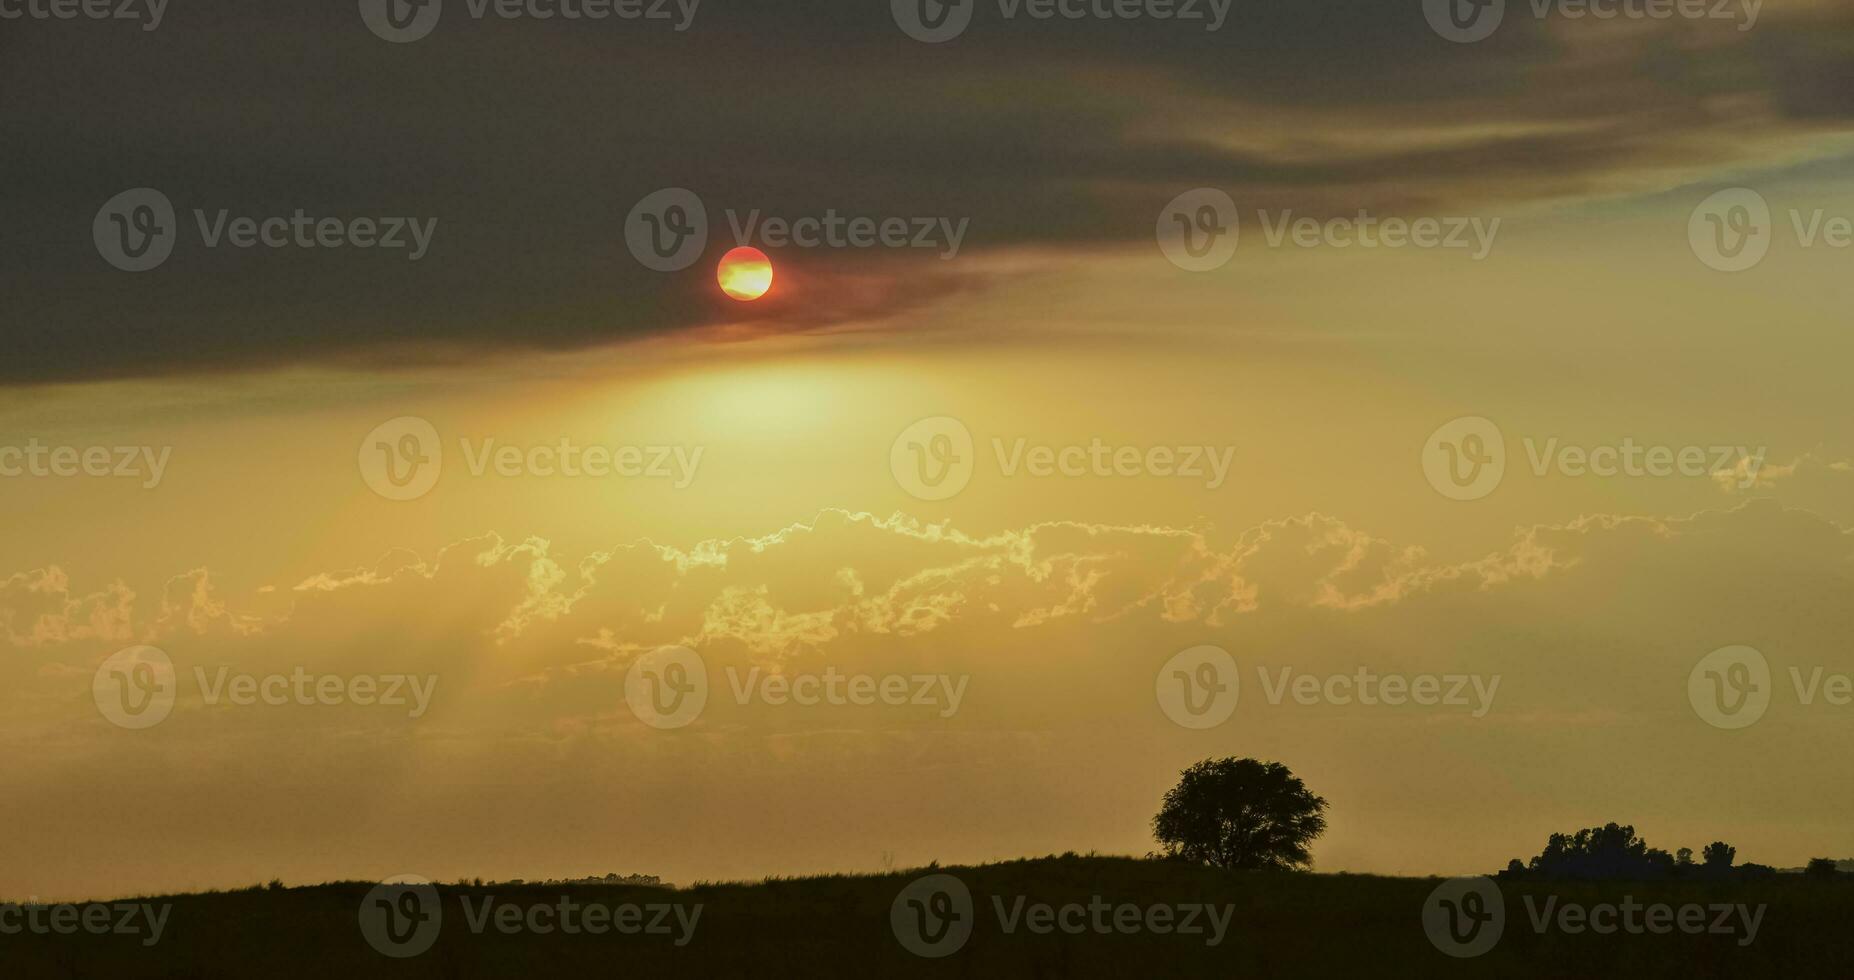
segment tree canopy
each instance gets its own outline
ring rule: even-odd
[[[1230,758],[1202,760],[1183,771],[1179,783],[1165,794],[1161,810],[1153,819],[1153,832],[1169,856],[1226,869],[1284,869],[1311,866],[1310,844],[1325,830],[1326,800],[1311,793],[1285,765],[1248,758]]]

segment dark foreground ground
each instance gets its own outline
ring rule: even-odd
[[[1424,929],[1423,908],[1440,881],[1342,875],[1229,873],[1135,859],[1066,857],[859,877],[831,877],[669,889],[586,886],[438,887],[436,930],[417,935],[411,918],[398,921],[398,938],[430,936],[429,949],[404,958],[387,957],[363,934],[362,907],[381,895],[362,882],[125,901],[170,906],[160,941],[148,946],[149,926],[137,914],[137,934],[0,934],[0,978],[425,978],[635,976],[867,977],[871,976],[1058,977],[1197,976],[1286,978],[1383,977],[1854,977],[1854,880],[1807,880],[1795,875],[1756,881],[1573,884],[1499,882],[1504,924],[1491,950],[1465,959],[1443,954]],[[970,892],[970,910],[924,891],[901,895],[909,884],[928,874],[951,874]],[[1631,906],[1671,905],[1665,923],[1635,908],[1636,931],[1626,927]],[[947,955],[927,959],[904,946],[923,943],[922,927]],[[1228,925],[1219,943],[1213,917],[1181,906],[1218,906]],[[1616,931],[1598,934],[1583,924],[1589,910],[1608,905],[1590,921],[1616,922]],[[1051,905],[1052,926],[1039,934],[1031,926],[1038,906]],[[1153,932],[1153,923],[1173,929],[1189,916],[1202,933]],[[1703,908],[1685,913],[1696,934],[1675,928],[1683,905]],[[592,933],[587,926],[613,921],[631,931]],[[960,943],[947,922],[969,923],[970,936]],[[563,899],[579,934],[561,931]],[[1746,915],[1760,915],[1755,936],[1747,941]],[[0,932],[21,921],[17,912],[0,918]],[[619,918],[584,914],[595,903]],[[385,900],[412,913],[402,894]]]

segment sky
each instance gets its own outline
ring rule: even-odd
[[[1742,859],[1783,867],[1854,854],[1838,750],[1854,666],[1854,397],[1847,386],[1854,188],[1854,37],[1848,7],[1800,0],[1717,6],[1496,4],[1478,40],[1419,0],[1192,4],[1200,19],[1154,18],[1149,5],[666,2],[662,18],[535,16],[581,5],[271,6],[175,0],[125,19],[61,18],[0,1],[0,503],[1,898],[93,898],[282,881],[653,874],[681,883],[1086,852],[1146,854],[1159,799],[1191,762],[1234,754],[1284,762],[1331,806],[1315,869],[1396,874],[1482,873],[1537,852],[1550,833],[1618,820],[1665,849],[1730,840]],[[762,249],[775,277],[760,300],[724,296],[715,264],[736,245]]]

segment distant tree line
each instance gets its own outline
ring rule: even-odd
[[[1248,758],[1228,758],[1202,760],[1181,772],[1178,784],[1166,793],[1151,826],[1165,858],[1231,870],[1295,870],[1312,868],[1311,845],[1325,831],[1327,801],[1311,792],[1285,765]],[[1682,847],[1671,853],[1648,845],[1631,826],[1611,823],[1570,833],[1551,833],[1542,852],[1524,863],[1514,858],[1498,876],[1503,879],[1584,880],[1650,880],[1676,878],[1699,880],[1755,879],[1776,874],[1778,869],[1758,863],[1736,864],[1737,848],[1721,840],[1704,846],[1696,863],[1692,848]],[[1832,879],[1844,874],[1835,860],[1814,857],[1802,871],[1806,877]]]
[[[1705,846],[1696,864],[1693,849],[1683,847],[1672,853],[1650,846],[1629,826],[1612,822],[1600,827],[1586,828],[1571,834],[1553,833],[1542,852],[1524,864],[1513,858],[1499,878],[1571,879],[1576,880],[1691,878],[1704,879],[1753,878],[1775,874],[1777,869],[1757,863],[1735,864],[1737,848],[1719,840]],[[1830,872],[1835,862],[1827,861]]]

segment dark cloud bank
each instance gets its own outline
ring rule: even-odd
[[[732,325],[745,330],[801,330],[880,318],[989,281],[985,256],[1009,247],[1068,248],[1147,241],[1159,207],[1190,186],[1221,186],[1243,202],[1317,214],[1469,207],[1593,192],[1614,175],[1682,162],[1753,159],[1765,140],[1845,130],[1854,107],[1854,10],[1771,0],[1753,31],[1708,22],[1605,25],[1536,18],[1518,3],[1493,39],[1454,45],[1430,31],[1417,0],[1237,1],[1220,31],[1180,22],[1004,19],[995,0],[980,3],[967,33],[945,44],[920,44],[898,29],[885,0],[823,0],[785,4],[705,0],[683,32],[672,21],[472,19],[467,0],[451,0],[430,37],[400,45],[373,36],[352,3],[288,5],[171,0],[157,31],[132,22],[0,20],[0,326],[7,342],[0,385],[341,361],[383,366],[514,349],[570,349],[666,331]],[[732,239],[727,210],[737,215],[929,217],[968,222],[957,256],[940,249],[779,249],[774,257],[795,295],[749,308],[718,299],[709,270]],[[436,218],[428,250],[203,247],[194,210],[216,217]],[[712,233],[702,262],[668,275],[643,268],[625,248],[624,217],[644,194],[671,185],[694,189],[707,201]],[[174,203],[182,235],[172,257],[149,273],[120,273],[99,256],[90,225],[105,200],[136,186],[158,188]]]

